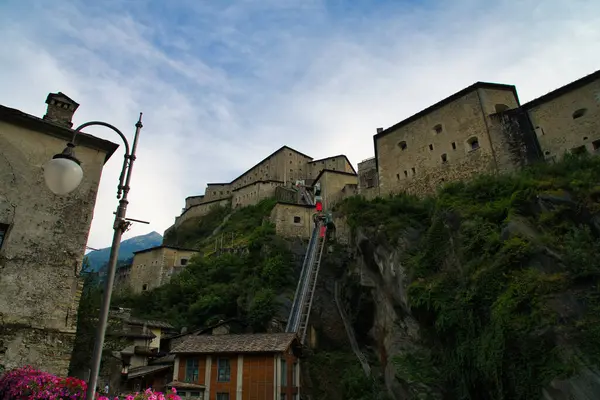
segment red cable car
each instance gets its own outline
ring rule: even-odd
[[[321,212],[323,209],[322,203],[319,201],[317,201],[316,204],[316,210],[317,212]]]

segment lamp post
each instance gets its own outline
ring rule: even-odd
[[[142,113],[140,113],[140,117],[135,125],[136,129],[132,148],[130,149],[127,139],[117,128],[105,122],[95,121],[84,123],[75,129],[73,137],[61,154],[57,154],[45,165],[44,172],[46,184],[53,193],[60,195],[65,195],[76,189],[83,177],[83,172],[80,166],[80,162],[75,156],[74,152],[76,135],[85,127],[97,125],[107,127],[117,133],[123,141],[125,146],[125,152],[123,166],[121,171],[117,193],[119,204],[115,213],[115,218],[113,226],[114,232],[108,266],[108,270],[100,312],[92,359],[91,372],[88,383],[86,396],[86,400],[93,400],[97,384],[108,317],[119,249],[122,235],[129,227],[131,222],[125,218],[128,203],[127,196],[130,189],[130,182],[133,164],[136,158],[135,154],[140,131],[143,125],[141,121]]]

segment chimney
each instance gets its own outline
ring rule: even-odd
[[[72,118],[79,105],[79,104],[61,92],[56,93],[49,93],[46,100],[47,108],[47,112],[43,119],[58,125],[64,126],[69,128],[73,127]]]
[[[376,128],[376,133],[379,133],[383,131],[384,129],[380,127],[381,128]]]

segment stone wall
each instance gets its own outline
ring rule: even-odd
[[[580,150],[584,149],[589,152],[596,152],[600,147],[600,74],[596,73],[595,80],[591,80],[564,92],[558,89],[556,94],[552,93],[524,105],[523,108],[527,110],[531,123],[546,159],[560,159],[567,152]]]
[[[357,185],[358,181],[357,175],[350,173],[335,171],[331,171],[327,170],[322,173],[316,181],[321,183],[321,194],[323,201],[323,205],[324,209],[331,209],[336,204],[344,198],[344,194],[343,190],[346,185]],[[345,191],[351,195],[356,194],[350,190]]]
[[[380,193],[393,193],[402,191],[419,194],[431,193],[440,185],[446,182],[468,179],[477,174],[496,170],[495,154],[491,141],[489,131],[490,115],[499,111],[518,107],[518,103],[513,91],[508,89],[475,88],[454,99],[435,107],[418,118],[400,124],[398,128],[376,137],[375,142],[377,156]]]
[[[294,204],[277,203],[270,214],[270,221],[276,225],[276,234],[283,237],[290,238],[301,238],[306,239],[310,238],[314,225],[313,216],[315,212],[313,206]]]
[[[187,209],[179,216],[175,218],[175,222],[173,226],[167,229],[165,233],[170,230],[178,227],[185,221],[189,219],[194,218],[201,217],[206,215],[215,207],[229,207],[231,199],[222,199],[220,200],[215,200],[211,202],[194,205]]]
[[[375,157],[365,160],[358,164],[358,187],[359,193],[372,188],[378,187],[379,183],[377,171],[377,165]]]
[[[83,180],[76,190],[67,196],[56,196],[46,187],[43,175],[43,165],[55,155],[63,150],[66,142],[63,138],[0,122],[0,223],[10,226],[0,250],[0,321],[3,331],[0,349],[0,363],[10,367],[20,365],[26,360],[36,366],[55,374],[66,374],[71,350],[71,337],[76,327],[77,296],[79,288],[79,273],[92,218],[100,178],[107,152],[82,146],[76,147],[76,156],[80,159],[83,170]],[[44,339],[41,332],[48,329],[48,340]]]
[[[225,199],[231,197],[231,185],[228,183],[209,183],[206,188],[204,197],[203,202],[208,202],[216,200]]]
[[[243,207],[256,204],[264,199],[274,197],[276,188],[284,184],[283,182],[275,181],[261,181],[236,189],[233,193],[232,205],[234,208],[239,207]]]
[[[351,173],[355,173],[354,169],[349,162],[346,156],[342,155],[337,155],[339,156],[335,156],[313,161],[307,163],[307,170],[309,174],[304,177],[310,179],[315,179],[319,174],[322,170],[327,169],[331,170]]]
[[[135,254],[126,285],[135,293],[140,293],[147,290],[151,290],[168,282],[174,271],[183,268],[191,257],[197,253],[196,251],[160,246],[147,251],[140,252]]]
[[[185,208],[184,210],[189,208],[195,205],[201,204],[206,201],[204,199],[204,195],[200,195],[198,196],[190,196],[185,199]]]

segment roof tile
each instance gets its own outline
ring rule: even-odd
[[[275,333],[271,334],[238,334],[216,335],[205,335],[191,336],[185,340],[171,351],[173,353],[189,353],[198,354],[221,353],[244,353],[267,352],[283,352],[288,349],[293,340],[297,338],[295,333]]]

